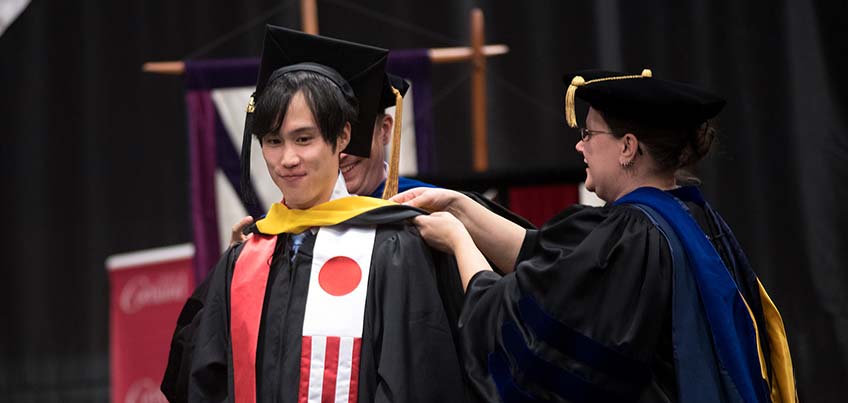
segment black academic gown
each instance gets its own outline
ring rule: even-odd
[[[539,230],[528,230],[519,253],[514,273],[503,276],[487,271],[476,274],[469,283],[460,323],[460,330],[468,374],[480,397],[488,401],[530,401],[565,401],[580,402],[635,401],[634,396],[645,396],[644,401],[674,401],[674,382],[670,372],[672,359],[669,327],[671,280],[671,259],[665,239],[642,212],[628,206],[597,208],[575,206],[558,215]]]
[[[679,402],[672,339],[672,261],[667,241],[659,230],[642,211],[630,204],[600,207],[575,206],[564,211],[538,230],[528,230],[518,256],[514,273],[504,276],[488,271],[477,273],[469,283],[459,326],[466,369],[477,396],[488,401],[649,402]],[[677,193],[718,252],[749,304],[757,322],[764,321],[756,292],[756,279],[735,239],[717,213],[704,203]],[[769,355],[766,340],[761,337],[764,354]]]
[[[434,268],[434,256],[410,223],[396,222],[378,226],[370,271],[363,329],[363,340],[360,360],[358,397],[360,402],[467,402],[460,361],[455,347],[453,333],[461,299],[461,287],[457,273]],[[234,264],[241,250],[240,245],[227,251],[213,271],[186,304],[172,342],[171,356],[162,389],[171,401],[182,401],[187,393],[188,401],[232,401],[233,383],[229,334],[229,293]],[[289,235],[279,234],[271,266],[260,325],[256,364],[257,402],[297,402],[300,367],[301,335],[315,235],[308,231],[305,240],[295,255],[291,255]],[[351,221],[364,221],[362,215]],[[444,261],[446,257],[436,255],[437,260]]]

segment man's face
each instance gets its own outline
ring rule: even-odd
[[[340,162],[340,168],[346,182],[349,193],[359,195],[370,195],[386,177],[384,162],[385,158],[385,146],[389,143],[393,119],[390,115],[383,114],[378,116],[375,123],[370,154],[370,158],[364,158],[352,155],[341,153]]]
[[[285,203],[290,209],[306,209],[329,200],[338,177],[339,163],[339,152],[348,144],[350,137],[350,124],[346,125],[335,149],[324,140],[302,92],[298,92],[292,97],[280,128],[276,133],[267,134],[262,140],[262,152],[269,172],[274,182],[283,194]]]

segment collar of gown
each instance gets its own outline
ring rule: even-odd
[[[336,225],[357,216],[381,207],[395,205],[396,203],[376,198],[364,196],[351,196],[347,190],[343,176],[340,172],[329,201],[325,202],[304,210],[290,209],[282,203],[274,203],[264,219],[257,221],[256,226],[260,233],[268,235],[275,235],[283,233],[290,233],[295,234],[300,233],[310,228]]]

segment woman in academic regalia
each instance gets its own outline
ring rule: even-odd
[[[440,189],[414,189],[396,196],[393,200],[437,212],[414,220],[429,244],[456,255],[467,296],[459,322],[465,368],[479,396],[489,401],[650,402],[741,402],[796,401],[796,392],[788,348],[781,318],[750,266],[730,228],[702,197],[698,188],[681,176],[682,169],[691,167],[708,152],[715,133],[709,122],[724,107],[723,99],[690,85],[653,78],[649,69],[637,75],[591,70],[566,76],[566,116],[570,127],[577,127],[574,104],[577,97],[590,105],[576,148],[586,162],[586,187],[608,203],[603,207],[574,206],[562,212],[538,230],[525,230],[491,213],[457,192]],[[486,258],[501,269],[493,272]]]

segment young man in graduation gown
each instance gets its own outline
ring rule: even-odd
[[[396,97],[392,89],[399,91],[401,96],[405,96],[410,86],[403,78],[387,73],[380,100],[379,108],[374,125],[370,152],[367,157],[344,152],[340,153],[340,169],[347,185],[348,192],[353,195],[369,196],[382,199],[387,189],[385,185],[388,178],[388,165],[386,161],[386,147],[390,144],[395,120],[390,114],[385,113],[385,109],[396,106]],[[232,227],[231,245],[248,239],[244,231],[253,224],[254,218],[247,215]],[[401,192],[418,187],[435,187],[434,185],[406,177],[400,176],[397,182],[397,192]]]
[[[270,26],[265,41],[256,93],[248,109],[243,156],[249,156],[250,133],[258,135],[269,172],[285,198],[255,224],[256,231],[246,243],[229,249],[195,295],[203,295],[201,306],[185,310],[177,330],[163,389],[170,399],[180,400],[185,389],[188,401],[372,402],[465,401],[462,373],[434,271],[432,253],[405,219],[421,212],[375,198],[350,196],[339,170],[339,152],[367,156],[384,73],[387,51]],[[186,329],[189,339],[179,336]]]

